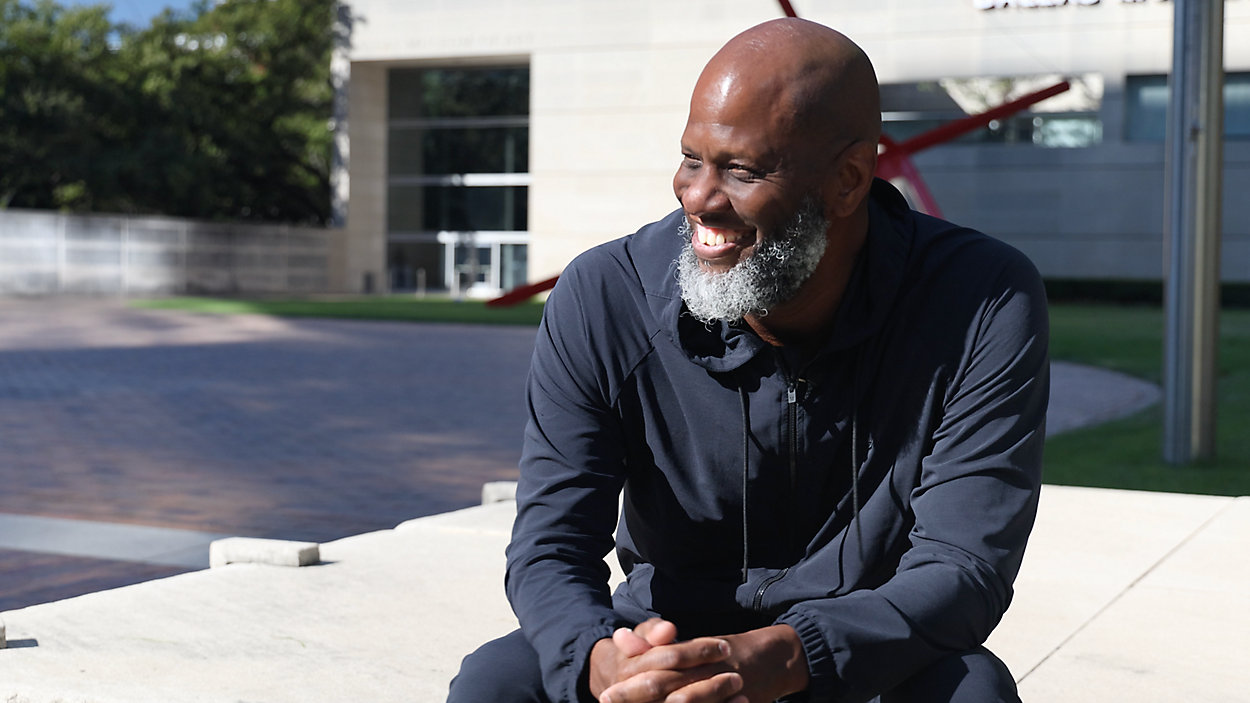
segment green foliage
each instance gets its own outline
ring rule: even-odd
[[[58,198],[78,203],[88,197],[84,188],[74,188],[72,184],[95,179],[96,157],[109,137],[116,136],[111,119],[85,120],[86,115],[115,113],[120,95],[114,73],[115,62],[107,41],[112,28],[102,6],[67,10],[45,0],[30,8],[14,0],[0,0],[0,206],[59,207]]]
[[[325,223],[330,216],[329,192],[332,98],[329,62],[333,41],[333,0],[229,0],[213,5],[203,0],[188,15],[166,11],[144,30],[110,24],[103,6],[66,9],[50,1],[0,0],[0,206],[129,213],[152,213],[200,218]]]
[[[1162,462],[1162,411],[1159,405],[1126,419],[1058,435],[1046,442],[1044,479],[1046,483],[1223,495],[1250,495],[1250,436],[1243,429],[1250,421],[1250,309],[1226,309],[1220,315],[1219,374],[1217,382],[1216,459],[1181,468]],[[1112,368],[1158,382],[1162,373],[1163,315],[1158,307],[1051,305],[1052,358]]]

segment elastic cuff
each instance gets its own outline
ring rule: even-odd
[[[776,620],[776,624],[785,624],[793,628],[800,639],[807,661],[809,681],[806,697],[797,697],[792,700],[818,702],[832,700],[840,682],[837,674],[832,650],[828,646],[819,627],[811,620],[800,613],[791,611],[784,614]]]
[[[572,657],[569,663],[569,670],[576,673],[568,678],[569,686],[565,693],[565,697],[556,699],[582,703],[594,703],[595,699],[590,693],[588,685],[588,667],[590,653],[595,643],[602,639],[611,637],[617,626],[605,624],[589,629],[581,634],[575,641],[572,648]]]

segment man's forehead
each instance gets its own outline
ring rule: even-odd
[[[710,94],[708,98],[722,104],[729,100],[731,96],[736,90],[741,90],[734,75],[729,73],[723,73],[715,78],[707,88]]]
[[[779,47],[775,50],[756,42],[744,43],[727,44],[706,65],[700,82],[727,97],[736,92],[750,92],[755,93],[773,90],[794,78],[795,71],[802,62],[795,58],[788,47]]]
[[[756,114],[763,115],[788,102],[789,88],[785,74],[780,71],[759,70],[759,66],[748,64],[722,64],[710,65],[696,85],[692,98],[692,109],[699,108],[716,111],[728,115]]]
[[[774,76],[747,71],[727,71],[714,75],[708,75],[697,85],[691,101],[688,125],[717,125],[727,129],[751,131],[770,142],[784,140],[794,128],[792,102],[788,87]]]

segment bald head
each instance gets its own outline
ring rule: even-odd
[[[772,128],[803,135],[810,140],[862,140],[875,145],[880,135],[879,90],[874,70],[866,54],[846,36],[824,25],[795,18],[784,18],[755,26],[734,37],[712,58],[701,75],[695,89],[694,100],[707,99],[725,106],[733,103],[771,109]]]
[[[872,67],[864,52],[842,34],[818,24],[795,19],[783,19],[759,25],[733,38],[711,59],[696,84],[681,141],[683,157],[672,184],[686,216],[690,243],[681,261],[683,301],[699,319],[745,319],[757,333],[772,343],[787,343],[826,331],[870,229],[868,200],[874,177],[880,126],[878,87]],[[705,287],[716,295],[701,295]],[[710,300],[717,306],[699,307]]]

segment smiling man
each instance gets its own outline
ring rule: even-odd
[[[451,688],[450,701],[816,701],[1017,701],[1008,669],[982,645],[1007,607],[1036,509],[1048,381],[1046,302],[1036,270],[1018,252],[982,234],[913,212],[891,185],[873,178],[880,124],[876,79],[868,58],[847,37],[819,24],[790,19],[761,24],[732,39],[708,64],[694,89],[674,187],[681,209],[630,236],[593,249],[570,264],[548,302],[531,367],[527,426],[506,587],[522,628],[468,656]],[[614,546],[628,579],[612,594],[602,557]]]

